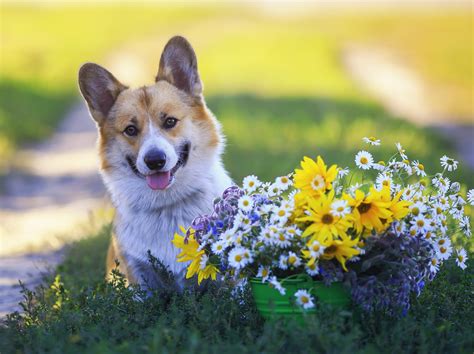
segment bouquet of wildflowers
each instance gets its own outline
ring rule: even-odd
[[[203,279],[221,277],[238,281],[255,277],[284,294],[285,290],[281,280],[293,275],[304,273],[316,280],[321,280],[328,284],[338,281],[348,284],[354,301],[367,311],[380,310],[394,314],[408,311],[411,294],[419,294],[427,281],[432,281],[443,262],[453,256],[461,269],[466,267],[467,252],[462,248],[455,248],[453,239],[471,235],[469,218],[464,209],[466,202],[460,193],[460,183],[450,181],[446,174],[456,169],[459,162],[445,156],[441,158],[442,172],[428,177],[423,166],[419,161],[410,161],[401,145],[396,143],[397,153],[386,162],[375,162],[371,153],[361,150],[355,157],[356,169],[341,168],[336,165],[328,166],[319,155],[316,160],[305,157],[294,173],[277,178],[274,182],[264,183],[254,176],[245,177],[242,187],[232,186],[225,191],[220,199],[215,201],[213,214],[197,217],[188,230],[183,230],[183,235],[176,234],[172,243],[181,250],[177,261],[189,262],[187,279],[197,274],[199,284]],[[315,299],[307,290],[301,289],[295,293],[297,303],[306,309],[315,306]],[[474,201],[474,189],[467,192],[467,201],[472,205]],[[379,145],[380,141],[374,138],[363,138],[369,145]],[[359,183],[351,182],[359,177]]]

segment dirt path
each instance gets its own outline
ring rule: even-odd
[[[359,84],[372,95],[380,100],[387,110],[395,115],[409,120],[415,124],[433,128],[448,139],[453,142],[461,159],[474,170],[474,121],[463,123],[456,122],[456,120],[437,111],[430,102],[430,88],[419,75],[405,65],[394,55],[387,51],[361,47],[349,47],[345,52],[343,57],[345,66]]]

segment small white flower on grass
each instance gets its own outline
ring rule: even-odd
[[[286,290],[277,279],[277,277],[275,276],[273,276],[269,278],[269,282],[281,295],[285,295],[286,294]]]
[[[403,160],[408,160],[408,156],[404,153],[406,152],[403,148],[401,144],[398,141],[396,144],[396,147],[400,155]]]
[[[243,179],[243,188],[246,192],[251,193],[255,191],[261,184],[261,183],[255,175],[249,175]]]
[[[262,279],[262,283],[268,280],[268,279],[270,275],[270,269],[261,265],[258,270],[257,277],[263,278]]]
[[[457,251],[457,253],[456,262],[459,267],[464,270],[467,266],[465,262],[468,259],[466,251],[463,249],[461,249]]]
[[[291,216],[291,210],[289,210],[283,206],[278,207],[276,205],[273,210],[272,219],[272,221],[280,224],[281,225],[285,224],[290,216]]]
[[[413,204],[409,207],[411,212],[414,216],[419,216],[417,215],[423,214],[427,211],[427,207],[423,202],[419,201]]]
[[[309,309],[314,307],[314,298],[310,295],[308,291],[303,289],[299,289],[295,294],[297,304],[301,306],[305,309]]]
[[[474,206],[474,189],[470,189],[467,194],[467,200],[471,206]]]
[[[239,209],[245,212],[248,212],[252,210],[253,205],[253,201],[251,197],[247,195],[243,195],[238,201],[238,205]]]
[[[436,249],[437,255],[437,257],[442,260],[446,260],[451,256],[452,252],[452,248],[450,244],[440,245],[438,243],[437,251]]]
[[[432,180],[432,184],[443,194],[447,192],[449,188],[451,183],[448,177],[445,177],[438,173]]]
[[[239,269],[244,268],[247,264],[253,262],[250,251],[248,249],[241,247],[236,247],[230,251],[228,257],[229,265],[234,268]]]
[[[374,160],[372,156],[369,152],[365,151],[362,151],[358,152],[355,158],[355,162],[358,168],[365,170],[367,170],[371,168]]]
[[[311,187],[316,191],[320,190],[326,187],[326,183],[324,179],[321,175],[316,175],[311,182]]]
[[[290,246],[291,244],[290,240],[291,236],[291,235],[283,233],[285,232],[278,231],[280,232],[274,233],[274,244],[275,244],[281,248],[285,248]]]
[[[283,270],[287,270],[288,268],[288,256],[283,254],[281,256],[280,254],[279,260],[278,267]]]
[[[411,222],[416,231],[421,232],[429,231],[431,229],[430,225],[429,220],[425,219],[427,218],[421,214],[420,214],[416,216]]]
[[[423,164],[418,161],[413,161],[412,164],[413,169],[415,173],[419,176],[424,177],[426,176],[425,168]]]
[[[343,217],[351,212],[351,209],[346,200],[335,200],[331,205],[331,213],[335,216],[339,217]]]
[[[372,137],[364,137],[362,140],[366,143],[375,146],[379,146],[381,142],[381,140],[376,138],[377,137],[370,136]]]
[[[287,176],[276,177],[275,183],[279,188],[280,190],[284,191],[288,189],[292,184],[292,183],[291,179]]]
[[[456,170],[459,162],[445,155],[440,159],[441,165],[441,166],[451,172],[452,171]]]

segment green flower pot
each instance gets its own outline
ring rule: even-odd
[[[274,288],[267,283],[262,283],[260,278],[251,278],[250,281],[252,293],[258,310],[265,319],[272,319],[277,317],[296,318],[308,315],[313,315],[317,313],[317,307],[319,303],[325,303],[336,307],[345,308],[349,307],[351,300],[349,292],[343,287],[342,283],[338,282],[327,286],[322,282],[312,280],[309,276],[301,275],[295,276],[279,280],[286,290],[286,294],[282,295]],[[308,290],[315,299],[316,306],[310,309],[305,310],[296,303],[296,297],[293,295],[300,289]]]

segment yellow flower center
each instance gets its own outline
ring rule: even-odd
[[[413,215],[418,216],[420,212],[419,208],[418,207],[414,207],[412,210]]]
[[[444,254],[445,253],[447,252],[447,249],[443,247],[440,247],[440,253]]]
[[[242,256],[240,255],[236,255],[234,259],[236,260],[234,261],[240,262],[242,260]]]
[[[431,263],[433,266],[437,264],[437,260],[435,259],[433,259],[432,258]]]
[[[422,171],[424,171],[424,165],[420,163],[418,164],[418,168]]]
[[[368,163],[368,159],[367,158],[363,156],[363,157],[360,158],[360,163],[362,164],[366,164]]]
[[[344,211],[344,207],[343,206],[339,206],[337,209],[338,212],[340,212]]]
[[[250,181],[249,183],[249,187],[253,187],[255,184],[255,182],[254,181]]]
[[[442,209],[439,207],[437,207],[436,210],[437,214],[441,214],[442,213]]]
[[[443,245],[445,242],[445,240],[444,239],[440,239],[438,242],[439,245]]]
[[[334,220],[333,216],[330,214],[324,214],[321,219],[323,224],[332,224]]]
[[[427,232],[425,236],[426,239],[431,239],[432,235],[432,233],[431,232]]]
[[[290,256],[288,259],[288,263],[292,265],[293,264],[296,262],[296,257],[294,256]]]
[[[244,200],[243,203],[244,206],[248,206],[249,205],[249,201],[248,200]]]
[[[315,244],[312,246],[312,250],[315,252],[318,252],[320,250],[320,246],[319,244]]]
[[[262,277],[266,277],[268,274],[268,270],[267,269],[263,269],[262,272]]]
[[[387,180],[384,180],[382,183],[383,186],[389,186],[390,184],[391,183]]]
[[[413,236],[417,235],[416,234],[416,230],[412,229],[410,231],[410,235]]]
[[[423,227],[425,224],[424,220],[418,220],[417,223],[418,228],[419,227]]]
[[[325,184],[324,178],[322,176],[318,175],[316,175],[312,181],[311,184],[312,188],[317,191],[323,188]]]
[[[360,213],[363,214],[368,212],[371,208],[371,203],[361,203],[357,208]]]
[[[458,259],[460,263],[461,261],[461,264],[464,260],[464,257],[462,255],[458,255]]]
[[[303,295],[302,297],[301,295],[301,299],[300,297],[302,303],[305,304],[307,304],[309,302],[309,298],[307,296]]]
[[[278,213],[278,216],[282,217],[286,215],[284,214],[286,214],[284,210],[280,210]]]
[[[285,236],[282,234],[279,235],[279,240],[281,241],[285,241]]]
[[[289,181],[287,177],[281,177],[281,182],[285,184],[289,182],[287,181]]]

